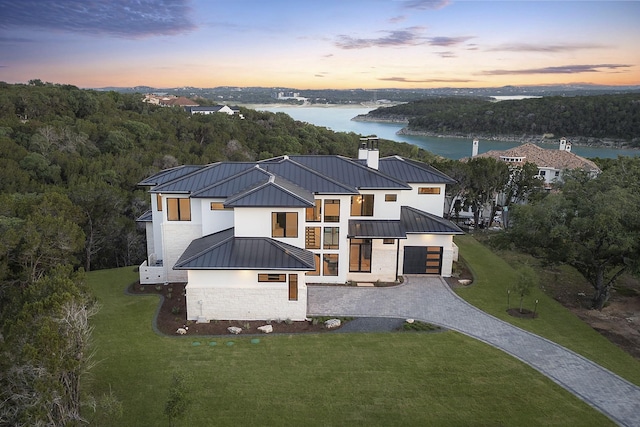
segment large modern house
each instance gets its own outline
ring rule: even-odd
[[[404,274],[429,274],[450,276],[457,250],[452,237],[463,232],[443,217],[445,186],[453,181],[449,177],[426,164],[397,156],[380,158],[375,139],[367,139],[362,145],[357,159],[331,155],[307,155],[285,156],[254,162],[220,162],[202,166],[182,166],[162,171],[142,181],[139,185],[150,187],[152,209],[138,220],[146,224],[148,258],[140,267],[140,284],[186,282],[187,319],[205,322],[215,319],[251,320],[280,319],[304,320],[307,313],[307,283],[344,284],[348,282],[392,282]]]

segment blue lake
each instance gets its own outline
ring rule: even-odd
[[[376,135],[381,138],[413,144],[433,153],[446,158],[456,159],[471,156],[472,140],[463,138],[446,138],[419,136],[397,135],[397,131],[403,128],[403,124],[397,124],[354,121],[350,120],[357,115],[368,113],[373,108],[355,107],[311,107],[280,106],[276,107],[259,107],[261,111],[280,112],[286,113],[294,119],[315,125],[325,127],[337,132],[353,132],[360,135]],[[580,156],[590,158],[598,157],[605,158],[616,158],[620,156],[640,156],[640,150],[619,149],[592,147],[583,147],[574,145],[572,151]],[[504,150],[517,146],[519,142],[508,142],[480,140],[479,153],[494,150]],[[548,148],[557,148],[556,143],[542,146]]]

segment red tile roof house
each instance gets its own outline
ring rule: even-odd
[[[360,147],[358,159],[335,156],[284,156],[256,162],[222,162],[201,166],[183,166],[159,172],[139,183],[150,188],[152,209],[138,220],[146,224],[148,258],[140,267],[140,284],[186,282],[187,319],[205,322],[215,319],[228,320],[305,319],[307,315],[307,283],[343,284],[349,281],[363,282],[394,281],[402,274],[429,274],[450,276],[457,250],[452,237],[463,232],[443,216],[445,186],[453,180],[426,164],[396,156],[381,159],[372,142]]]

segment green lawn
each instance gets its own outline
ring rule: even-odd
[[[502,258],[493,253],[470,235],[456,236],[455,241],[459,247],[461,255],[473,271],[475,278],[474,286],[458,289],[457,293],[468,302],[497,317],[562,345],[590,359],[634,383],[640,386],[640,362],[613,344],[557,302],[543,293],[540,289],[534,289],[530,296],[525,297],[525,307],[533,310],[535,299],[539,301],[537,309],[539,317],[533,320],[515,318],[507,314],[507,291],[515,281],[516,274],[513,268]],[[511,295],[510,307],[518,307],[519,298]]]
[[[151,324],[158,302],[158,296],[127,296],[122,291],[137,278],[132,268],[90,272],[89,282],[102,307],[93,321],[97,365],[86,388],[96,395],[112,390],[125,408],[121,418],[95,419],[89,411],[84,412],[94,425],[147,426],[169,425],[163,414],[172,371],[191,373],[188,383],[192,404],[187,414],[178,424],[186,426],[225,425],[398,425],[478,426],[517,425],[601,426],[613,424],[607,418],[526,365],[489,346],[457,333],[320,334],[290,336],[261,336],[255,345],[249,337],[161,337],[153,332]]]

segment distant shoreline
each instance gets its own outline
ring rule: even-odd
[[[298,104],[278,103],[254,104],[241,104],[243,103],[233,104],[243,107],[256,110],[263,110],[266,108],[338,108],[351,108],[355,109],[364,108],[369,108],[374,109],[385,106],[390,106],[396,104],[381,104],[373,102],[362,102],[364,103],[352,104],[331,104],[309,103]]]

